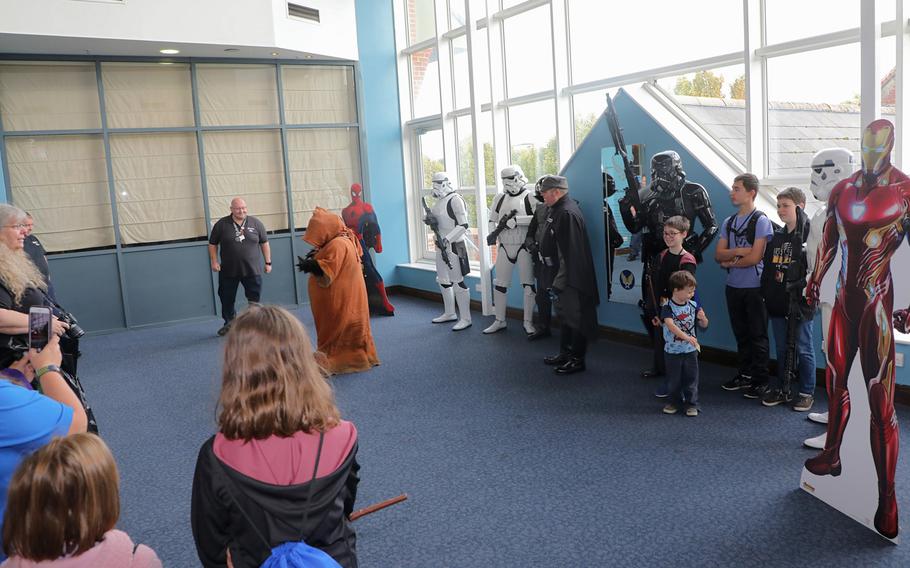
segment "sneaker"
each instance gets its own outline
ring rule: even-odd
[[[751,386],[751,378],[740,375],[738,375],[722,385],[721,388],[728,391],[735,391],[747,389]]]
[[[676,405],[672,403],[668,403],[663,407],[662,412],[666,414],[675,414],[677,413],[679,409]]]
[[[693,406],[690,406],[686,408],[685,415],[688,417],[697,417],[699,413],[699,411],[697,407]]]
[[[744,398],[751,399],[761,399],[768,389],[768,385],[759,385],[753,385],[746,389],[743,395]]]
[[[810,421],[820,424],[826,425],[828,422],[828,411],[817,413],[809,413],[807,417]]]
[[[223,336],[227,334],[230,329],[231,325],[230,323],[225,323],[217,332],[217,336]]]
[[[785,397],[780,389],[768,389],[761,398],[761,403],[763,406],[770,407],[776,406],[785,402]]]
[[[814,403],[814,399],[812,395],[800,393],[795,401],[792,406],[792,410],[799,412],[807,411],[811,409]]]

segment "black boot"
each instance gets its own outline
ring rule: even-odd
[[[552,365],[559,366],[566,364],[570,359],[568,353],[561,352],[558,355],[545,357],[543,362],[548,365]]]
[[[567,362],[560,366],[556,367],[555,372],[560,375],[566,375],[584,371],[586,368],[584,359],[575,357],[571,357]]]

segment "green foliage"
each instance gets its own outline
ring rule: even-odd
[[[445,170],[444,163],[440,160],[433,160],[425,156],[423,158],[423,171],[424,173],[423,188],[428,189],[432,187],[432,175]]]
[[[695,73],[693,79],[689,80],[685,75],[678,78],[673,92],[678,95],[695,96],[718,98],[722,98],[723,77],[715,75],[710,70],[704,70]]]
[[[575,117],[575,138],[576,146],[580,145],[593,127],[599,116],[593,113],[589,113],[585,115]]]
[[[459,179],[462,186],[469,187],[474,185],[475,175],[475,167],[473,149],[473,140],[470,138],[464,138],[459,143]],[[494,151],[492,144],[485,142],[483,146],[484,154],[484,159],[485,181],[487,186],[492,186],[496,184]]]
[[[734,80],[730,87],[730,98],[737,100],[745,100],[745,76],[741,75]]]

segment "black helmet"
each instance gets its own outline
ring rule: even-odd
[[[663,151],[654,155],[651,160],[652,190],[657,192],[672,191],[678,189],[683,185],[685,178],[685,173],[682,169],[680,155],[674,151]]]

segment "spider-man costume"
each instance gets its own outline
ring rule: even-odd
[[[362,262],[370,309],[371,313],[389,316],[394,316],[394,306],[389,302],[382,278],[375,266],[368,249],[373,248],[378,253],[382,253],[381,233],[377,218],[372,206],[362,200],[362,186],[356,183],[350,187],[352,202],[342,210],[342,217],[346,226],[354,232],[360,242],[363,253]]]
[[[870,123],[863,132],[862,143],[863,168],[836,185],[831,192],[815,270],[807,282],[806,295],[811,304],[818,301],[821,281],[840,249],[842,258],[834,306],[828,332],[826,382],[829,401],[829,417],[825,449],[817,456],[804,462],[806,469],[813,474],[838,476],[841,472],[840,448],[850,411],[850,396],[847,388],[848,374],[858,351],[868,394],[871,417],[871,451],[878,479],[879,500],[873,526],[884,536],[894,539],[899,531],[895,481],[899,442],[899,432],[893,404],[895,384],[894,337],[891,324],[901,332],[907,332],[909,310],[892,311],[894,298],[890,261],[910,229],[910,178],[890,164],[890,155],[894,142],[894,126],[887,120],[881,119]]]

